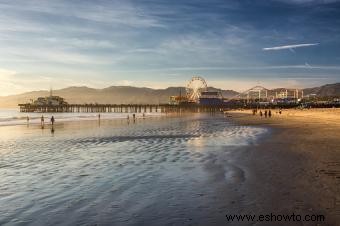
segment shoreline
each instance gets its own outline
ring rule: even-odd
[[[55,116],[56,120],[53,126],[49,120],[45,116],[45,123],[43,127],[41,126],[40,121],[33,123],[12,124],[8,125],[0,125],[0,134],[3,134],[1,138],[7,138],[16,139],[17,137],[29,135],[34,136],[40,134],[49,135],[53,136],[55,132],[62,132],[63,134],[74,133],[81,133],[82,130],[86,130],[99,132],[104,132],[109,129],[116,129],[133,126],[140,126],[138,125],[157,123],[163,121],[167,119],[176,118],[183,118],[200,115],[200,113],[190,114],[192,113],[181,113],[183,114],[172,113],[146,114],[144,118],[142,117],[142,113],[135,114],[137,119],[133,120],[132,115],[134,113],[129,113],[123,116],[125,117],[103,118],[103,116],[100,120],[97,118],[89,118],[85,120],[59,120]],[[129,121],[125,116],[129,115]]]
[[[18,115],[5,118],[0,118],[0,127],[15,126],[38,125],[42,124],[41,123],[40,119],[43,114],[45,120],[45,125],[50,125],[50,119],[53,115],[57,123],[67,123],[82,122],[86,121],[88,122],[99,121],[105,122],[103,121],[120,120],[127,120],[128,115],[130,120],[133,120],[132,114],[136,114],[136,120],[139,119],[155,118],[162,117],[166,116],[166,114],[160,113],[145,113],[144,117],[142,113],[80,113],[43,113],[45,114],[38,113],[34,113],[28,114],[20,113],[23,114],[19,117]],[[98,116],[99,114],[102,116],[99,120]],[[29,122],[27,122],[27,116],[29,116]],[[18,112],[15,114],[19,114]],[[34,114],[34,116],[31,115]]]
[[[277,212],[275,213],[323,214],[326,218],[325,225],[337,225],[340,221],[340,143],[339,139],[340,133],[339,109],[322,109],[294,110],[283,110],[281,115],[274,113],[271,118],[261,118],[257,113],[254,117],[250,111],[231,111],[227,112],[232,121],[240,125],[251,126],[264,126],[273,128],[271,135],[257,146],[251,148],[244,154],[240,160],[249,171],[251,175],[244,187],[246,194],[251,194],[246,198],[252,202],[252,208],[261,213]]]

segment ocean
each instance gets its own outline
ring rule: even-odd
[[[101,119],[125,119],[129,115],[131,118],[133,113],[24,113],[20,112],[18,108],[0,108],[0,126],[17,125],[27,125],[27,115],[29,118],[29,124],[40,124],[41,116],[44,115],[45,122],[49,123],[51,117],[54,116],[57,122],[77,121],[86,120],[98,120],[98,114],[100,114]],[[163,115],[160,113],[145,113],[145,117],[157,117]],[[144,113],[136,113],[136,117],[142,117]]]

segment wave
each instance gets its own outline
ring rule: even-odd
[[[0,126],[17,125],[22,125],[27,124],[27,116],[29,119],[29,124],[40,124],[41,116],[44,116],[45,122],[49,121],[53,115],[57,123],[58,122],[75,121],[90,120],[97,120],[99,113],[22,113],[17,111],[11,110],[0,110]],[[104,120],[107,119],[123,119],[128,117],[126,116],[132,117],[132,113],[100,113],[100,118]],[[163,115],[162,113],[145,113],[145,117],[157,117]],[[139,118],[143,117],[143,113],[135,113],[136,117]]]

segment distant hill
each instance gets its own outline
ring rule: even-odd
[[[328,84],[318,87],[304,89],[304,95],[315,94],[318,96],[323,97],[325,97],[329,96],[329,97],[333,96],[340,97],[340,83],[337,83],[333,84]]]
[[[150,103],[148,104],[169,103],[169,97],[174,95],[185,94],[185,87],[169,87],[165,89],[156,89],[127,86],[113,86],[101,89],[90,88],[85,86],[79,87],[73,87],[75,86],[53,91],[53,95],[57,95],[65,98],[68,103],[76,103],[80,104],[87,103],[97,103],[104,104],[102,103],[119,104],[128,104],[132,103],[143,104]],[[30,102],[31,99],[35,99],[39,97],[49,96],[49,91],[41,90],[43,91],[34,91],[21,94],[2,97],[0,97],[0,107],[17,107],[17,104]],[[318,87],[304,89],[304,95],[315,94],[320,97],[331,96],[336,96],[340,97],[340,83],[333,84],[329,84]],[[208,91],[220,91],[226,99],[238,94],[238,92],[231,90],[224,90],[212,87],[208,87]]]
[[[143,88],[127,86],[113,86],[102,89],[96,89],[83,86],[81,87],[70,87],[53,91],[53,95],[57,95],[65,98],[68,103],[77,103],[81,104],[86,103],[97,103],[101,104],[106,103],[116,104],[145,103],[155,104],[162,103],[169,103],[169,97],[174,95],[185,94],[185,87],[171,87],[164,89],[159,89]],[[34,91],[21,94],[2,97],[0,97],[0,107],[16,107],[20,103],[25,103],[30,102],[31,99],[35,99],[39,97],[49,96],[49,91]],[[216,91],[221,91],[225,97],[230,97],[239,94],[235,91],[229,90],[223,90],[211,87],[207,90]]]

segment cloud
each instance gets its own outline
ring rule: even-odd
[[[296,48],[306,47],[319,45],[319,43],[306,43],[308,44],[303,44],[287,45],[281,46],[271,47],[263,48],[264,51],[277,50],[282,50],[287,49],[292,50]]]
[[[95,4],[87,2],[80,4],[62,0],[57,2],[37,0],[25,3],[23,8],[21,1],[15,1],[8,3],[0,3],[0,9],[30,13],[33,15],[42,14],[40,15],[48,14],[51,16],[55,16],[66,19],[77,19],[108,24],[115,25],[131,26],[137,28],[160,27],[164,27],[164,24],[160,23],[157,17],[151,15],[148,11],[127,2],[115,1],[108,2],[100,1]]]
[[[328,4],[336,2],[339,2],[339,0],[275,0],[278,1],[291,4]]]
[[[193,71],[191,72],[200,71],[252,71],[256,70],[260,71],[271,70],[297,69],[308,69],[313,70],[311,69],[322,70],[333,70],[337,71],[340,70],[340,66],[332,65],[311,65],[307,63],[306,64],[292,65],[283,65],[261,66],[253,66],[231,67],[185,67],[151,68],[147,69],[125,70],[112,70],[111,72],[119,73],[128,72],[136,73],[139,72],[157,72],[186,71]]]
[[[0,78],[7,78],[11,76],[16,74],[16,71],[12,70],[9,70],[0,68]]]
[[[16,71],[0,68],[0,96],[2,96],[17,93],[21,91],[23,87],[22,84],[19,83],[22,81],[18,81],[16,77],[17,73]]]
[[[23,88],[27,87],[31,90],[39,86],[49,88],[49,82],[42,83],[39,75],[57,76],[52,81],[62,87],[71,84],[89,84],[100,87],[111,84],[134,85],[143,85],[147,86],[164,81],[164,86],[176,81],[182,76],[189,76],[196,73],[201,74],[209,80],[225,77],[239,79],[243,76],[254,77],[260,80],[276,77],[282,78],[289,75],[299,76],[304,73],[328,75],[333,78],[339,78],[339,16],[340,9],[331,5],[320,4],[315,9],[304,7],[320,2],[331,2],[335,0],[274,0],[282,2],[250,1],[225,0],[199,1],[189,0],[185,1],[129,0],[123,1],[115,0],[77,1],[60,0],[56,1],[36,0],[24,1],[20,0],[0,1],[0,67],[16,70],[18,74],[5,79],[14,85],[22,84]],[[305,56],[303,51],[292,54],[268,54],[265,50],[276,50],[287,49],[291,51],[304,47],[318,45],[318,43],[307,43],[305,37],[311,37],[315,40],[322,41],[322,50],[316,54]],[[297,45],[276,46],[270,43],[284,43]],[[7,89],[10,94],[18,89]],[[33,75],[27,80],[26,74]]]

